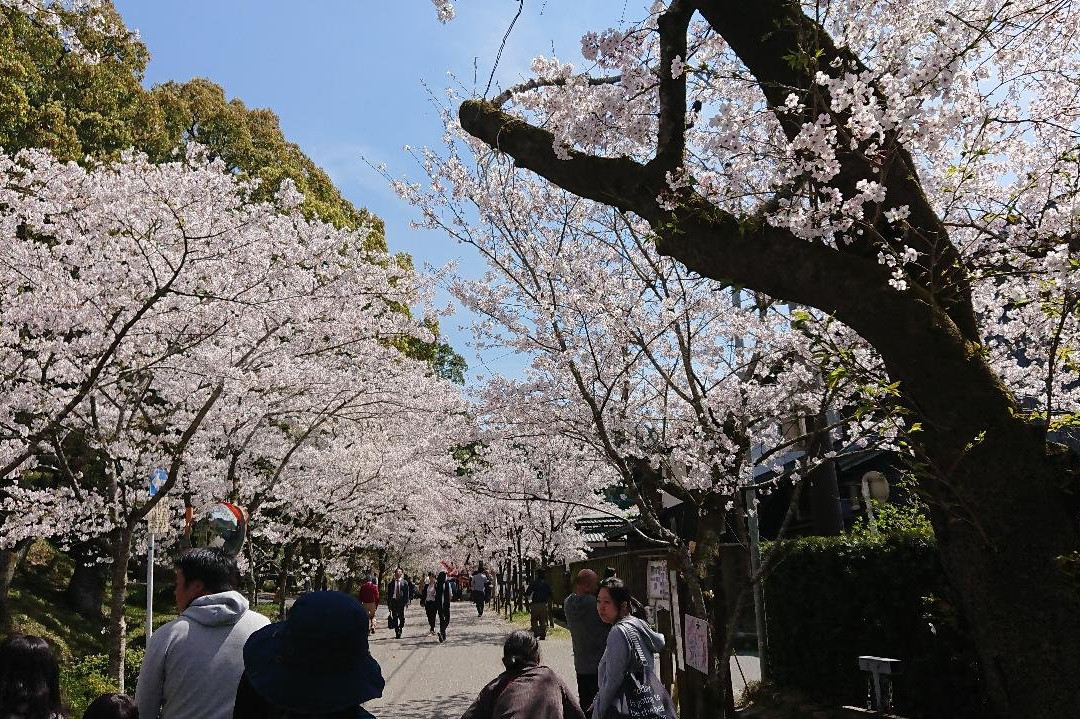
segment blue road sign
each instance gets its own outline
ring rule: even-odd
[[[157,492],[166,482],[168,478],[168,472],[161,468],[157,468],[152,471],[149,484],[149,493],[150,497],[155,496]]]

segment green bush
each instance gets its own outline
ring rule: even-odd
[[[91,654],[62,666],[60,676],[61,688],[65,699],[72,711],[72,716],[80,717],[91,702],[101,694],[117,692],[119,687],[108,677],[108,658],[106,654]],[[144,651],[140,649],[130,649],[126,652],[125,669],[125,690],[130,696],[134,694],[137,679],[144,657]]]
[[[973,652],[954,611],[930,527],[911,518],[885,517],[875,536],[864,527],[840,537],[809,537],[772,544],[765,551],[777,554],[776,563],[765,581],[769,678],[777,684],[799,689],[819,702],[865,706],[867,694],[866,675],[858,669],[857,657],[866,654],[903,660],[903,673],[893,682],[896,713],[916,719],[967,719],[986,715],[978,700],[978,674]]]

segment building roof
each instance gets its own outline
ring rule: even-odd
[[[601,544],[609,541],[615,537],[624,535],[627,522],[635,520],[633,516],[623,519],[606,515],[579,518],[576,522],[576,527],[583,535],[585,541],[590,544]],[[636,510],[629,513],[636,516]]]

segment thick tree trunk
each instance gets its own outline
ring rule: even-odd
[[[950,474],[932,484],[937,501],[931,512],[943,566],[954,589],[975,643],[993,712],[1002,717],[1075,717],[1080,701],[1080,685],[1074,679],[1080,671],[1080,604],[1064,572],[1054,562],[1078,547],[1076,519],[1063,513],[1060,498],[1052,488],[1066,481],[1066,474],[1043,454],[1042,442],[1022,427],[990,435],[961,460]]]
[[[19,568],[32,543],[31,538],[18,541],[15,546],[9,549],[0,550],[0,627],[6,631],[10,630],[11,620],[9,602],[9,591]]]
[[[727,684],[724,668],[718,658],[723,649],[727,628],[727,618],[724,587],[726,582],[722,544],[725,512],[716,506],[705,508],[705,514],[699,518],[695,552],[693,558],[696,584],[700,590],[712,589],[712,600],[708,599],[704,592],[700,594],[690,587],[686,613],[708,621],[710,628],[707,648],[710,672],[703,676],[688,667],[685,674],[692,680],[688,683],[683,714],[684,719],[734,719],[734,714],[725,711],[724,688]]]
[[[132,538],[132,531],[129,525],[115,530],[113,538],[110,594],[109,599],[109,612],[107,628],[108,648],[108,676],[117,683],[120,692],[124,692],[124,665],[126,650],[126,621],[125,616],[127,592],[127,573],[130,557]]]
[[[292,564],[295,551],[295,545],[290,542],[285,548],[277,582],[275,597],[278,607],[278,616],[280,620],[286,616],[285,612],[288,583],[291,572]]]
[[[94,621],[101,621],[109,572],[108,567],[99,561],[108,548],[103,548],[99,540],[74,545],[68,553],[73,563],[73,573],[64,592],[64,598],[68,605],[84,618]]]

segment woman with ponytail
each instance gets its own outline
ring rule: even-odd
[[[509,635],[504,642],[502,662],[506,670],[483,688],[477,699],[461,718],[463,719],[586,719],[573,693],[553,670],[541,664],[539,642],[530,632],[519,630]]]

